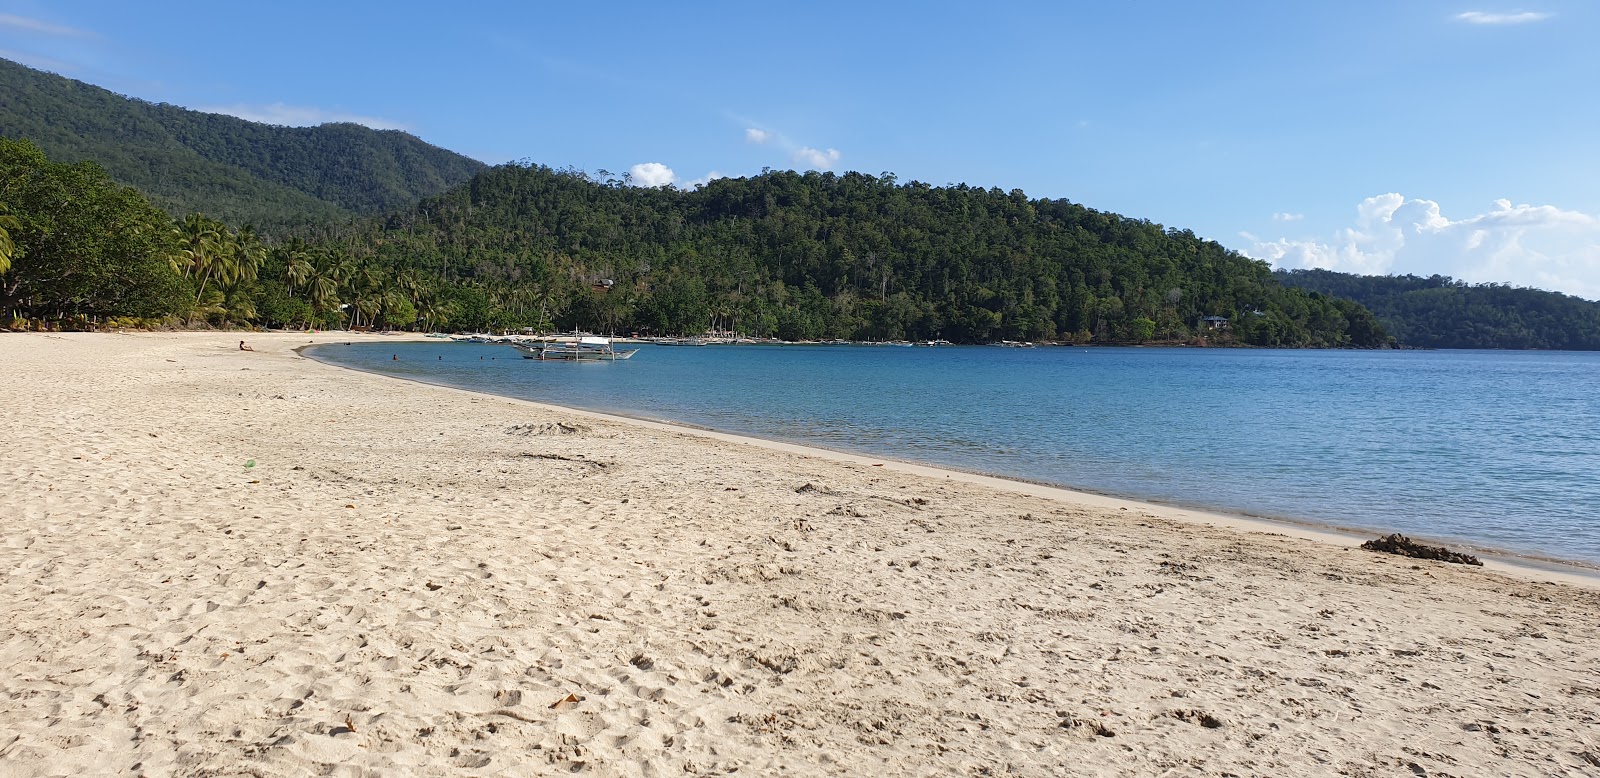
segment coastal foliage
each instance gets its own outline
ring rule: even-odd
[[[1368,311],[1353,302],[1280,286],[1267,266],[1185,231],[1094,210],[1062,200],[1029,199],[1020,191],[898,182],[893,175],[773,172],[750,178],[715,180],[693,191],[630,186],[612,176],[514,163],[484,171],[462,186],[427,200],[344,242],[351,253],[393,275],[405,270],[431,281],[457,301],[449,326],[470,329],[526,326],[682,334],[724,329],[788,339],[934,339],[973,343],[1002,339],[1089,342],[1184,342],[1200,337],[1268,346],[1383,346],[1389,337]],[[1228,320],[1218,329],[1202,321],[1207,315]]]
[[[1600,303],[1559,293],[1499,284],[1470,284],[1445,276],[1365,276],[1322,270],[1279,270],[1276,275],[1284,284],[1355,300],[1367,306],[1399,341],[1409,346],[1443,348],[1600,350]]]
[[[352,326],[439,327],[459,310],[473,311],[482,320],[491,301],[482,291],[432,283],[409,270],[389,272],[331,239],[316,246],[295,238],[269,246],[250,226],[235,228],[196,213],[177,222],[132,188],[116,183],[95,163],[53,163],[31,142],[0,139],[0,202],[6,210],[0,217],[0,254],[8,263],[0,269],[0,322],[23,320],[77,328],[127,320],[228,326],[275,325],[338,327]]]
[[[178,249],[170,218],[133,189],[114,182],[94,163],[63,164],[51,162],[31,143],[0,139],[0,201],[10,210],[4,229],[11,248],[9,266],[0,277],[0,313],[6,321],[16,317],[68,320],[109,316],[158,318],[187,311],[190,289],[170,263]]]
[[[0,202],[0,275],[4,274],[10,269],[15,251],[15,244],[11,236],[11,232],[20,228],[20,222],[13,216],[9,214],[8,209]]]
[[[0,137],[31,140],[57,162],[96,161],[116,181],[136,187],[175,217],[199,211],[234,224],[251,223],[261,227],[317,223],[362,214],[377,214],[400,208],[464,182],[485,166],[477,161],[428,144],[402,131],[380,131],[345,122],[312,127],[284,127],[131,99],[91,85],[0,59]]]
[[[721,179],[694,191],[638,186],[540,166],[508,165],[484,171],[466,184],[380,221],[333,221],[276,242],[197,213],[175,222],[93,163],[53,163],[32,143],[0,140],[0,200],[16,208],[16,269],[5,277],[6,312],[26,318],[172,317],[192,324],[492,330],[521,328],[691,334],[720,329],[788,339],[1127,342],[1237,342],[1268,346],[1383,346],[1389,338],[1370,313],[1354,302],[1278,285],[1267,267],[1191,234],[1058,201],[1028,199],[1019,191],[897,183],[890,175],[771,172],[750,179]]]

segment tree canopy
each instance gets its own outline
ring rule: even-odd
[[[374,130],[354,124],[328,124],[317,127],[283,127],[128,98],[91,85],[0,59],[0,137],[32,140],[56,162],[96,161],[117,181],[140,188],[155,203],[177,217],[200,211],[236,224],[253,223],[259,227],[311,223],[358,214],[378,214],[400,208],[464,182],[485,165],[467,157],[430,145],[404,132]]]
[[[1600,350],[1600,303],[1553,292],[1500,284],[1471,284],[1445,276],[1365,276],[1322,270],[1277,271],[1277,276],[1284,284],[1353,299],[1367,306],[1402,344],[1420,347],[1451,348]]]
[[[136,317],[279,326],[374,326],[456,330],[577,328],[610,333],[698,334],[713,329],[789,339],[1128,342],[1238,342],[1268,346],[1383,346],[1389,338],[1369,312],[1354,302],[1278,285],[1267,266],[1183,231],[1092,210],[1063,200],[1033,200],[1018,191],[897,182],[892,175],[771,172],[753,178],[718,180],[695,191],[627,186],[623,181],[530,165],[506,165],[484,171],[461,186],[381,220],[326,222],[283,241],[195,213],[177,223],[92,163],[56,164],[29,142],[0,141],[0,201],[13,211],[4,227],[14,261],[3,286],[6,312],[25,318]]]
[[[133,189],[114,182],[95,163],[61,164],[51,162],[31,143],[0,139],[0,202],[9,212],[4,228],[9,246],[9,267],[0,271],[0,313],[60,319],[118,316],[148,318],[169,317],[187,309],[188,288],[170,264],[178,251],[170,218]]]
[[[515,163],[484,171],[462,186],[430,198],[345,242],[384,268],[405,268],[429,278],[489,290],[496,299],[516,297],[537,301],[534,305],[494,306],[500,326],[578,326],[601,330],[697,333],[713,327],[791,339],[945,339],[967,343],[1002,339],[1116,342],[1185,341],[1198,337],[1275,346],[1381,346],[1389,341],[1381,326],[1358,304],[1280,286],[1267,266],[1188,232],[1094,210],[1067,201],[1029,199],[1022,191],[898,182],[893,175],[773,172],[750,178],[718,179],[693,191],[629,186],[614,177]],[[1201,327],[1207,315],[1227,318],[1224,329]]]

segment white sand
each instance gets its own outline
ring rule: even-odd
[[[0,775],[728,774],[991,775],[1600,775],[1600,592],[1482,570],[1378,555],[1292,534],[1193,523],[1181,512],[846,457],[759,445],[353,373],[293,355],[308,336],[252,336],[250,354],[230,335],[0,335],[6,392],[0,427]]]

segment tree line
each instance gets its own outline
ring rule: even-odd
[[[892,174],[769,171],[751,178],[719,179],[693,190],[633,187],[610,175],[513,163],[485,171],[463,185],[389,217],[351,240],[385,265],[413,268],[445,281],[510,291],[525,304],[495,307],[496,325],[681,333],[717,328],[788,339],[945,339],[955,341],[1187,342],[1198,338],[1273,346],[1382,346],[1389,336],[1364,307],[1349,301],[1279,285],[1268,266],[1184,231],[1097,211],[1063,200],[1030,199],[1021,191],[899,182]],[[1228,320],[1221,330],[1203,322],[1207,315]]]
[[[1368,307],[1400,342],[1414,347],[1441,348],[1600,350],[1600,304],[1561,293],[1494,283],[1472,284],[1442,275],[1363,276],[1324,270],[1279,270],[1276,275],[1284,284],[1356,300]]]
[[[610,333],[697,334],[713,329],[789,339],[934,339],[973,343],[1001,339],[1086,342],[1237,342],[1268,346],[1382,346],[1389,337],[1366,309],[1348,300],[1281,286],[1266,266],[1183,231],[1092,210],[1063,200],[1032,200],[1017,191],[898,182],[890,175],[772,172],[746,179],[722,179],[690,192],[629,186],[613,176],[522,164],[493,167],[459,187],[383,219],[324,221],[312,227],[263,233],[193,214],[177,222],[92,163],[56,164],[27,141],[0,141],[0,202],[10,207],[13,260],[0,285],[3,313],[15,318],[89,321],[122,317],[224,326],[327,327],[360,326],[449,330],[580,329]],[[1227,319],[1219,329],[1204,317]]]

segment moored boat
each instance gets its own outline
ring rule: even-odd
[[[513,345],[525,358],[543,361],[572,361],[576,362],[625,360],[637,353],[638,349],[615,350],[611,338],[592,336],[571,336],[548,341],[533,343],[514,343]]]

